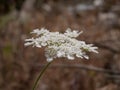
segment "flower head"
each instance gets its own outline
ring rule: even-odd
[[[25,42],[25,46],[33,45],[31,46],[35,47],[39,47],[37,48],[45,47],[45,55],[47,59],[47,61],[51,61],[56,58],[65,57],[69,59],[70,60],[74,60],[75,58],[75,56],[79,58],[84,58],[89,59],[88,54],[87,56],[86,52],[91,52],[98,53],[96,49],[98,48],[92,45],[94,44],[87,44],[83,41],[80,41],[75,38],[77,37],[83,32],[79,32],[74,30],[72,31],[70,28],[66,30],[66,32],[62,34],[63,33],[55,32],[51,32],[46,29],[42,28],[43,29],[36,29],[32,31],[34,32],[30,32],[36,34],[36,38],[26,39]]]

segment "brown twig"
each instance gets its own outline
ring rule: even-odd
[[[69,64],[54,64],[49,67],[51,68],[76,68],[86,70],[92,70],[92,71],[104,73],[116,75],[120,76],[120,71],[117,71],[113,70],[115,71],[112,70],[100,68],[88,65],[78,64],[71,64],[73,65]],[[35,65],[35,67],[42,67],[46,65],[43,64],[41,65]]]
[[[101,48],[106,49],[114,53],[120,53],[120,51],[115,49],[103,44],[97,43],[95,43],[93,44]]]

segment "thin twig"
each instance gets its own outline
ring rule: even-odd
[[[120,53],[120,51],[113,48],[109,46],[103,44],[103,45],[99,43],[94,43],[95,46],[96,44],[96,46],[101,48],[106,49],[114,53]]]
[[[97,72],[105,73],[109,74],[120,75],[120,71],[114,71],[116,70],[112,71],[114,70],[100,68],[88,65],[78,64],[71,64],[73,65],[69,64],[54,64],[49,67],[51,68],[76,68],[86,70],[91,70]],[[35,65],[35,67],[43,67],[46,65],[42,64],[38,64],[40,65]]]

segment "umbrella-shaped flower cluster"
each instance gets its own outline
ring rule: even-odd
[[[58,58],[62,57],[66,57],[71,60],[74,60],[75,58],[75,56],[79,58],[82,58],[89,59],[89,56],[85,53],[89,52],[93,52],[98,53],[96,49],[98,48],[92,45],[94,44],[87,44],[83,41],[80,41],[75,38],[77,37],[83,32],[79,32],[75,30],[72,31],[69,27],[65,32],[65,33],[54,32],[50,32],[49,30],[42,28],[39,30],[40,29],[36,29],[31,32],[32,34],[36,34],[36,37],[33,37],[29,39],[25,39],[25,46],[33,45],[31,46],[35,47],[39,47],[37,48],[45,47],[45,55],[47,59],[48,62],[49,60],[49,62],[58,57]]]

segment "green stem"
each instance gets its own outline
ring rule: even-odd
[[[48,64],[44,67],[43,68],[40,73],[38,77],[35,82],[34,86],[33,86],[32,90],[35,90],[36,87],[38,82],[45,71],[51,63],[50,61],[49,63],[46,63]]]

